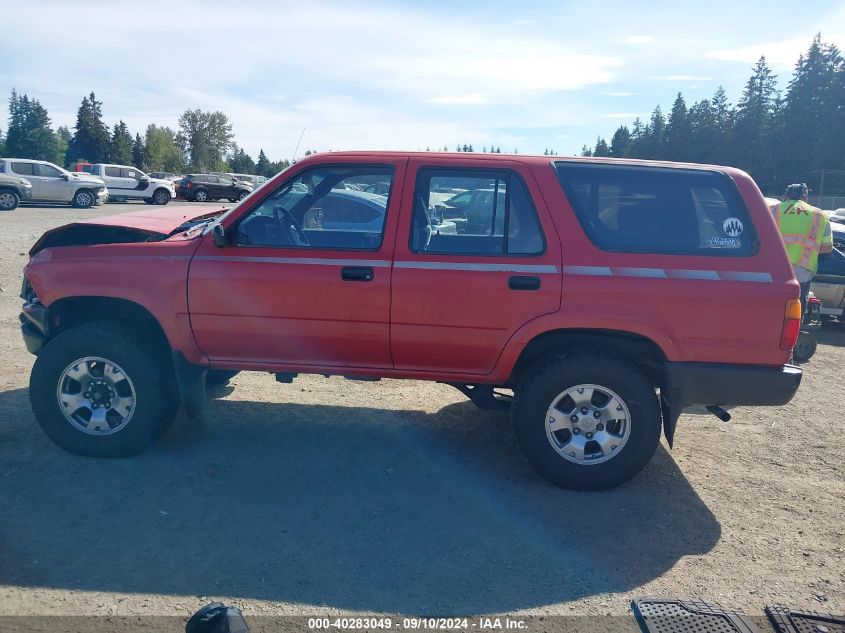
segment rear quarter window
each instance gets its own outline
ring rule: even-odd
[[[717,172],[698,170],[620,165],[558,162],[555,166],[560,183],[587,236],[599,249],[615,252],[703,255],[714,256],[751,256],[757,249],[756,234],[744,203],[730,177]]]

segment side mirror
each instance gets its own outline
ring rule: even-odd
[[[224,227],[219,223],[214,225],[212,232],[212,236],[214,243],[218,248],[222,248],[229,245],[229,241],[226,234]]]
[[[70,180],[70,176],[67,174],[63,173],[62,175],[61,173],[61,178],[66,181],[68,181]]]

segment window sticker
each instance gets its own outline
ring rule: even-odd
[[[715,236],[710,238],[710,248],[739,248],[743,245],[740,239],[733,237],[717,237]]]
[[[740,219],[733,217],[729,217],[723,221],[723,231],[728,237],[737,238],[743,233],[744,227]]]

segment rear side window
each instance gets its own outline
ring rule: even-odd
[[[617,252],[703,255],[748,256],[756,251],[756,235],[746,209],[731,178],[716,172],[667,168],[557,162],[555,166],[561,184],[584,230],[593,243],[602,250]]]
[[[545,244],[535,209],[525,185],[516,173],[503,170],[477,170],[424,168],[417,173],[413,204],[413,218],[410,246],[413,251],[420,252],[465,255],[536,255],[545,251]]]
[[[17,162],[11,162],[11,168],[14,173],[18,175],[34,175],[35,171],[33,163]]]
[[[105,167],[105,175],[108,177],[121,177],[121,172],[120,168],[116,167]]]

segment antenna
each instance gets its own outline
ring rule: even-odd
[[[305,132],[305,128],[304,127],[300,136],[293,154],[291,162],[295,162],[295,158],[297,154],[298,150]]]

